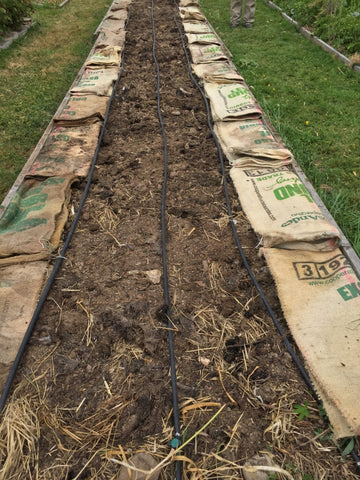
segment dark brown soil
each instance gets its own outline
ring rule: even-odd
[[[12,401],[26,397],[37,419],[38,454],[29,459],[28,471],[10,478],[69,479],[116,479],[120,467],[118,463],[138,451],[148,451],[160,462],[170,451],[168,444],[173,437],[172,398],[169,368],[168,328],[164,305],[163,268],[161,233],[161,201],[164,167],[164,143],[157,113],[156,70],[152,54],[153,45],[150,1],[134,0],[128,22],[124,69],[112,106],[90,193],[65,260],[42,311],[16,380]],[[185,440],[198,432],[195,439],[184,448],[184,479],[243,478],[239,466],[262,450],[271,454],[275,463],[299,480],[356,478],[352,460],[342,461],[334,443],[328,439],[328,424],[319,412],[258,295],[243,265],[228,222],[217,150],[207,124],[206,110],[200,93],[191,81],[174,17],[175,7],[171,0],[155,2],[156,52],[160,70],[161,111],[166,132],[169,164],[166,200],[166,237],[167,269],[174,336],[181,429]],[[258,254],[258,241],[245,217],[229,181],[230,199],[240,239],[249,262],[271,305],[287,332],[273,282],[264,261]],[[74,186],[72,205],[76,209],[85,184],[80,183]],[[309,416],[299,419],[292,406],[306,403]],[[161,479],[172,479],[174,466],[172,462],[161,471]],[[269,478],[286,478],[273,473]],[[198,431],[212,419],[204,431]]]

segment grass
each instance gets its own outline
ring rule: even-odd
[[[201,8],[233,54],[233,60],[273,125],[292,152],[356,251],[360,256],[360,168],[358,154],[360,147],[359,124],[360,76],[298,34],[294,27],[285,21],[278,11],[268,8],[261,0],[257,3],[254,29],[239,28],[231,30],[229,26],[230,8],[227,0],[201,0]],[[0,201],[5,196],[62,100],[93,44],[93,33],[111,2],[107,0],[72,0],[63,8],[57,8],[54,0],[49,0],[35,6],[34,19],[37,23],[26,36],[16,42],[8,49],[0,53]]]
[[[60,9],[48,2],[35,6],[34,19],[36,24],[25,36],[11,45],[8,49],[0,51],[0,202],[4,198],[34,148],[72,83],[89,52],[94,42],[93,34],[110,5],[110,0],[73,0]]]
[[[255,24],[253,29],[236,28],[230,29],[230,8],[228,0],[201,0],[202,10],[233,55],[233,61],[273,125],[289,148],[356,251],[360,256],[360,166],[359,162],[360,140],[359,130],[360,120],[359,102],[360,98],[360,76],[300,35],[292,25],[282,18],[278,11],[270,8],[260,1],[256,4]]]

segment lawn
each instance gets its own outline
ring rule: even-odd
[[[356,251],[360,255],[360,164],[359,160],[360,142],[360,76],[300,35],[292,25],[284,19],[278,11],[270,8],[262,1],[257,2],[254,29],[239,28],[230,29],[230,2],[226,0],[201,0],[201,8],[233,55],[233,61],[273,125],[289,148]]]
[[[93,34],[111,3],[109,0],[75,0],[69,2],[62,8],[56,7],[53,2],[45,2],[41,5],[36,5],[33,18],[36,23],[25,36],[13,43],[7,50],[0,50],[0,202],[4,198],[50,121],[76,76],[94,42]]]
[[[230,0],[201,0],[201,8],[230,50],[235,64],[271,122],[289,148],[356,251],[360,255],[360,166],[359,162],[360,140],[360,76],[303,37],[275,10],[270,8],[262,1],[257,2],[254,29],[237,28],[230,29]],[[93,33],[110,4],[110,0],[72,0],[62,8],[56,7],[55,2],[46,2],[35,7],[34,19],[36,24],[25,37],[17,41],[8,49],[0,52],[0,201],[4,198],[58,107],[93,45]]]

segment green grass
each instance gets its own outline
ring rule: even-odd
[[[201,8],[233,54],[233,60],[270,120],[294,155],[356,251],[360,255],[360,165],[359,161],[360,141],[359,129],[360,121],[360,76],[301,36],[277,11],[269,8],[261,1],[257,2],[254,29],[229,29],[230,7],[228,0],[201,0]],[[0,54],[0,201],[4,198],[65,95],[93,44],[93,33],[110,4],[110,0],[71,0],[63,9],[54,8],[48,3],[41,7],[37,5],[34,16],[37,25],[24,37]]]
[[[7,49],[0,52],[0,202],[4,198],[50,121],[76,76],[88,54],[94,42],[93,34],[110,5],[110,0],[73,0],[62,8],[55,8],[51,5],[36,6],[33,18],[37,23],[22,39],[18,40]]]
[[[238,28],[230,29],[230,8],[228,0],[201,0],[202,10],[233,55],[233,61],[273,125],[293,154],[355,250],[360,255],[360,163],[359,159],[360,145],[360,76],[300,35],[292,25],[282,18],[279,12],[258,1],[256,6],[255,25],[253,29]]]

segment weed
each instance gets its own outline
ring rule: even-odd
[[[355,442],[354,438],[349,439],[351,440],[348,439],[344,441],[341,454],[342,459],[344,459],[354,448]]]
[[[304,404],[294,404],[293,408],[294,412],[298,415],[298,420],[302,420],[305,416],[306,417],[308,418],[310,415],[308,408],[309,404],[308,400],[307,402],[306,400]]]

